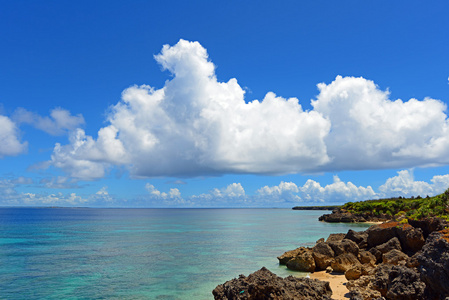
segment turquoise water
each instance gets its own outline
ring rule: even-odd
[[[288,209],[102,209],[76,208],[1,208],[0,213],[0,299],[213,299],[211,291],[217,285],[243,274],[248,275],[264,266],[281,276],[301,275],[278,265],[277,257],[285,251],[301,246],[313,245],[315,241],[331,233],[346,232],[350,228],[361,230],[367,225],[347,224],[329,224],[316,221],[323,211],[295,211]]]

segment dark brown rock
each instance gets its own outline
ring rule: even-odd
[[[449,244],[444,234],[439,232],[432,232],[429,236],[421,252],[416,256],[419,263],[418,269],[421,274],[421,277],[433,294],[442,299],[445,297],[449,297]]]
[[[380,263],[382,259],[382,255],[394,249],[401,251],[402,249],[399,241],[397,237],[395,237],[384,243],[382,244],[370,249],[369,252],[373,254],[376,258],[376,263]]]
[[[361,265],[359,261],[355,255],[351,253],[345,253],[338,256],[332,261],[331,266],[334,271],[338,273],[344,273],[351,268],[357,266],[361,266]]]
[[[358,266],[355,266],[349,269],[345,272],[345,278],[348,280],[354,280],[359,279],[362,275],[362,268],[359,264]]]
[[[355,255],[356,256],[358,256],[359,252],[359,248],[355,242],[351,240],[346,239],[342,239],[344,240],[330,242],[328,243],[329,245],[335,253],[335,257],[336,256],[346,253],[351,253]]]
[[[290,260],[297,256],[300,253],[304,252],[306,248],[304,247],[299,247],[299,248],[285,252],[285,253],[278,257],[276,258],[279,260],[279,264],[284,265]]]
[[[330,266],[333,259],[335,255],[334,252],[328,243],[322,242],[317,244],[312,248],[312,254],[315,261],[316,269],[317,270],[324,270],[329,266]]]
[[[368,247],[367,246],[367,237],[368,235],[366,231],[362,231],[358,232],[351,229],[350,229],[346,235],[345,235],[344,239],[352,240],[353,241],[357,244],[360,249]]]
[[[311,249],[305,249],[305,251],[299,252],[297,256],[289,260],[286,264],[287,268],[292,270],[299,271],[307,272],[311,272],[315,271],[316,267],[315,261]]]
[[[215,300],[242,299],[256,299],[279,300],[302,299],[313,300],[318,299],[331,300],[332,291],[328,282],[321,281],[307,278],[298,278],[291,276],[284,278],[277,276],[264,267],[262,269],[249,275],[248,277],[241,275],[237,279],[233,279],[217,286],[212,293]]]
[[[368,264],[372,266],[374,266],[376,262],[377,259],[376,258],[371,252],[367,251],[360,251],[359,255],[359,259],[362,264]]]
[[[425,240],[432,232],[442,230],[448,225],[446,221],[442,219],[438,218],[423,218],[425,219],[417,220],[413,220],[409,219],[408,221],[411,226],[422,229]]]
[[[398,238],[396,237],[395,237],[384,243],[375,247],[383,253],[385,253],[394,249],[402,251],[402,248]]]
[[[326,240],[327,243],[332,242],[340,241],[344,239],[345,235],[344,233],[337,233],[335,234],[330,234]]]
[[[419,273],[412,269],[403,266],[385,265],[380,265],[377,269],[374,279],[371,281],[373,288],[379,291],[386,299],[401,300],[409,300],[424,299],[426,285],[421,281]]]
[[[361,216],[355,215],[350,213],[334,212],[331,214],[325,214],[319,217],[319,221],[322,221],[332,223],[341,223],[339,222],[347,223],[362,222],[366,222],[366,219]]]
[[[370,276],[362,276],[358,279],[349,281],[346,285],[349,291],[350,299],[364,300],[368,300],[375,299],[381,296],[380,292],[374,289],[371,282],[374,278],[374,274]]]
[[[421,253],[422,252],[418,252],[416,253],[411,257],[410,257],[406,263],[406,266],[410,268],[417,268],[419,266],[419,262],[417,258]]]
[[[361,269],[362,271],[362,275],[374,275],[375,273],[375,267],[374,267],[370,264],[363,264]]]
[[[333,210],[331,214],[326,214],[319,217],[319,221],[332,222],[330,223],[341,222],[349,223],[360,222],[377,222],[381,221],[382,222],[392,220],[392,216],[383,214],[374,216],[373,214],[369,213],[361,213],[355,214],[348,211],[340,207],[338,207]]]
[[[403,251],[412,255],[421,249],[424,245],[425,241],[422,229],[418,228],[415,228],[408,224],[404,224],[396,227],[396,234],[400,241]]]
[[[366,232],[368,236],[367,237],[367,244],[368,248],[371,248],[377,246],[386,242],[395,237],[396,237],[396,226],[400,223],[396,222],[390,222],[381,224],[377,225],[374,225],[367,229]]]
[[[382,261],[384,264],[401,265],[405,265],[409,259],[409,256],[408,256],[404,253],[396,249],[395,249],[383,254]]]

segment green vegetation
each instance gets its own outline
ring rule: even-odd
[[[440,217],[449,220],[449,189],[442,194],[432,197],[421,198],[420,196],[408,198],[403,198],[403,197],[355,202],[349,202],[343,205],[341,208],[355,214],[362,214],[374,216],[388,215],[386,216],[394,217],[399,220],[408,219],[419,219],[427,217]]]

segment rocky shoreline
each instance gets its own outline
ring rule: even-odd
[[[449,295],[449,229],[446,221],[436,218],[429,218],[421,220],[409,220],[408,224],[393,221],[371,226],[367,230],[358,232],[350,230],[345,234],[331,234],[326,240],[321,239],[312,247],[302,247],[289,251],[278,257],[280,264],[286,265],[289,269],[306,272],[326,271],[332,273],[344,274],[347,280],[348,297],[353,300],[384,299],[446,299]],[[291,276],[284,278],[278,277],[263,267],[262,269],[246,277],[242,275],[238,278],[217,286],[213,292],[215,299],[332,299],[332,291],[328,282],[305,278],[298,278]]]
[[[319,221],[322,221],[332,223],[338,223],[342,222],[347,223],[375,222],[384,222],[392,220],[392,216],[381,214],[377,215],[367,214],[369,213],[361,214],[357,214],[351,213],[340,207],[337,207],[333,209],[331,214],[325,214],[319,217]]]

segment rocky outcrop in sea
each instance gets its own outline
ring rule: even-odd
[[[344,274],[348,281],[346,285],[351,299],[355,300],[382,299],[425,299],[436,300],[449,298],[449,229],[446,221],[436,218],[429,218],[404,224],[392,221],[372,226],[366,230],[358,232],[350,230],[345,234],[331,234],[326,240],[321,239],[312,247],[302,247],[286,252],[278,257],[279,263],[290,269],[305,272],[325,271]],[[315,293],[315,291],[328,291],[327,287],[322,285],[320,281],[289,277],[283,279],[266,270],[262,269],[246,277],[242,275],[217,287],[214,291],[215,299],[330,299],[331,295],[326,292]],[[295,294],[299,286],[305,291],[307,296]]]
[[[371,214],[356,214],[349,212],[342,208],[338,207],[333,209],[331,214],[325,214],[319,217],[319,221],[322,221],[332,223],[341,223],[339,222],[348,223],[374,222],[383,222],[391,220],[391,216],[387,215],[381,215],[375,216]]]

